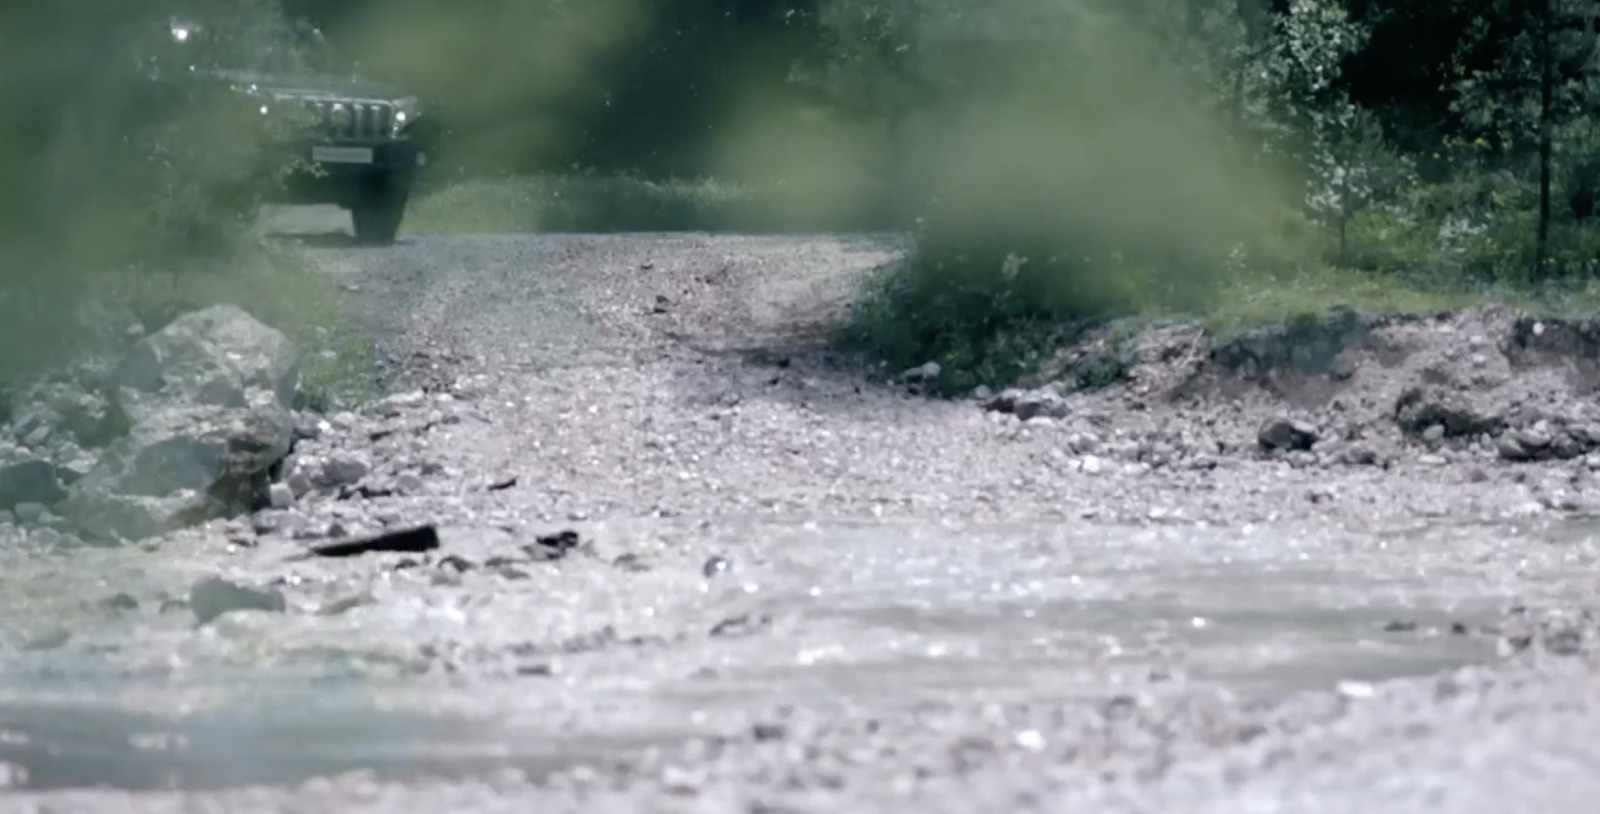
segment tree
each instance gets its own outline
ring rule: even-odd
[[[1515,162],[1532,155],[1537,192],[1536,234],[1530,261],[1530,279],[1540,280],[1550,276],[1553,178],[1560,133],[1595,111],[1596,101],[1592,80],[1596,41],[1593,3],[1576,0],[1492,0],[1485,5],[1468,37],[1458,47],[1464,54],[1480,48],[1494,53],[1493,63],[1485,69],[1460,68],[1455,107],[1469,130],[1502,156]]]

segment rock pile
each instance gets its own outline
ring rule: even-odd
[[[1055,420],[1073,432],[1087,432],[1086,422],[1110,426],[1129,441],[1189,434],[1191,443],[1176,445],[1207,458],[1216,453],[1279,457],[1297,465],[1378,465],[1409,457],[1427,461],[1533,462],[1587,459],[1600,469],[1600,411],[1592,397],[1600,388],[1600,320],[1550,320],[1493,307],[1446,313],[1376,317],[1337,309],[1325,317],[1254,330],[1233,338],[1209,337],[1204,332],[1152,329],[1133,341],[1137,358],[1126,378],[1096,392],[1058,382],[1033,389],[974,393],[975,400],[994,417]],[[1114,457],[1145,461],[1150,455],[1116,456],[1114,441],[1108,445]]]
[[[272,476],[294,441],[293,405],[298,386],[298,354],[286,336],[234,306],[215,306],[183,315],[140,341],[110,370],[91,370],[34,387],[13,400],[22,406],[9,427],[14,442],[0,449],[0,511],[0,521],[44,527],[46,540],[70,534],[94,542],[135,541],[209,518],[230,516],[269,504]]]

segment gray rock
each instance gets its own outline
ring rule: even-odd
[[[47,408],[35,408],[18,417],[14,422],[12,428],[13,435],[18,442],[29,448],[43,447],[57,426],[64,423],[63,419]]]
[[[1020,419],[1024,421],[1035,418],[1062,418],[1068,415],[1069,409],[1066,400],[1057,394],[1047,391],[1033,391],[1014,400],[1012,411]]]
[[[10,508],[25,502],[52,504],[64,498],[67,494],[59,480],[54,462],[36,456],[25,456],[0,461],[0,508]]]
[[[288,474],[283,483],[288,486],[295,498],[300,498],[311,492],[314,487],[314,482],[310,475],[303,469],[298,469]]]
[[[174,403],[234,408],[273,404],[285,410],[292,406],[298,385],[299,371],[298,355],[288,337],[235,306],[219,305],[186,314],[136,344],[112,373],[109,379],[120,406],[134,421]]]
[[[30,525],[44,523],[50,516],[49,508],[44,504],[36,502],[23,502],[16,505],[11,509],[18,523]]]
[[[286,455],[294,439],[295,425],[290,409],[298,379],[297,355],[287,338],[235,307],[219,306],[188,314],[137,343],[108,378],[128,429],[73,486],[62,508],[75,527],[89,537],[138,540],[212,517],[233,516],[269,503],[269,474]]]
[[[1525,448],[1531,450],[1542,450],[1550,446],[1554,439],[1547,429],[1548,425],[1542,422],[1532,427],[1516,430],[1513,434],[1517,442]]]
[[[1496,450],[1499,457],[1507,461],[1520,462],[1529,461],[1537,458],[1537,448],[1531,449],[1523,443],[1517,435],[1512,433],[1507,433],[1497,441]]]
[[[1442,426],[1446,437],[1472,436],[1482,433],[1496,434],[1505,427],[1505,419],[1499,412],[1471,402],[1464,394],[1435,387],[1414,387],[1405,391],[1396,401],[1394,416],[1403,433],[1414,436],[1420,435],[1435,425]]]
[[[287,508],[293,504],[296,498],[296,494],[288,484],[282,483],[273,483],[269,488],[269,503],[274,508],[282,509]]]
[[[421,493],[425,488],[425,483],[420,475],[410,472],[405,472],[396,477],[394,483],[395,489],[402,494],[412,495]]]
[[[1571,460],[1583,456],[1587,450],[1588,445],[1570,433],[1561,433],[1553,438],[1548,448],[1549,453],[1552,457],[1562,460]]]
[[[1100,439],[1094,432],[1080,432],[1068,436],[1067,443],[1070,449],[1077,454],[1088,454],[1097,451],[1100,447]]]
[[[273,406],[244,411],[212,407],[176,408],[154,415],[135,427],[131,434],[114,445],[79,486],[132,496],[161,497],[188,490],[216,497],[221,517],[244,511],[267,501],[267,473],[286,455],[292,440],[293,427],[288,413]]]
[[[312,520],[303,513],[292,508],[266,510],[256,513],[251,519],[253,530],[258,535],[275,535],[291,538],[298,538],[309,536],[312,531]]]
[[[389,395],[376,404],[377,413],[392,417],[400,415],[406,411],[423,406],[427,400],[427,394],[420,390],[415,390],[406,392]]]
[[[154,497],[118,494],[91,487],[74,489],[58,508],[78,533],[87,540],[99,542],[116,541],[136,542],[165,534],[204,518],[209,504],[203,495],[191,492],[181,492],[163,497]]]
[[[336,487],[354,485],[364,478],[371,470],[371,464],[364,456],[350,452],[341,452],[330,456],[322,465],[322,477],[323,485]]]
[[[228,613],[239,611],[262,611],[272,613],[284,613],[288,607],[284,595],[275,590],[246,587],[217,577],[210,577],[197,582],[190,590],[188,603],[199,624],[204,625]]]
[[[331,430],[331,425],[319,415],[312,413],[301,412],[294,415],[296,437],[303,440],[320,440],[325,433]]]
[[[937,380],[942,374],[942,367],[937,361],[931,361],[909,369],[900,374],[903,380],[909,382],[927,382]]]
[[[1016,388],[1007,388],[986,401],[983,405],[984,409],[992,412],[1009,414],[1014,412],[1018,400],[1024,397],[1024,392]]]
[[[1257,436],[1258,445],[1264,450],[1299,451],[1309,451],[1318,439],[1317,429],[1309,423],[1295,419],[1280,416],[1266,420],[1259,428]]]
[[[64,487],[70,487],[93,470],[98,461],[97,457],[73,443],[67,442],[58,445],[51,451],[57,478]]]
[[[14,432],[18,440],[36,447],[48,440],[69,438],[83,444],[97,446],[106,442],[115,432],[118,417],[107,398],[84,387],[81,383],[68,379],[41,382],[23,391],[16,403],[30,405],[14,422]]]
[[[1442,440],[1446,433],[1443,424],[1433,424],[1423,431],[1421,436],[1424,441],[1430,443],[1436,443]]]

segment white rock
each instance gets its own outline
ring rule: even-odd
[[[293,504],[297,496],[290,485],[281,482],[272,484],[269,488],[269,499],[271,507],[280,509],[287,508]]]

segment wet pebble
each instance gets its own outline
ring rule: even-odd
[[[203,625],[231,612],[249,610],[277,613],[285,613],[287,605],[284,595],[276,590],[253,588],[237,584],[218,577],[209,577],[196,583],[189,592],[188,605],[199,623]]]
[[[702,572],[706,579],[711,579],[726,573],[731,569],[731,563],[726,559],[720,556],[714,556],[705,561],[702,568]]]

